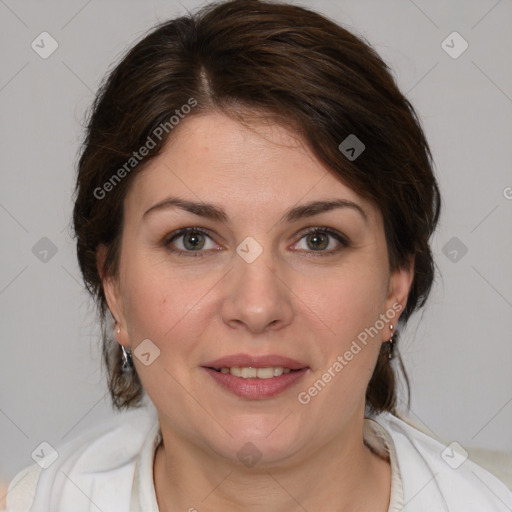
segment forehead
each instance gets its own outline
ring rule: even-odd
[[[161,153],[150,162],[146,168],[135,177],[127,197],[125,207],[132,213],[140,213],[169,195],[182,197],[190,200],[221,204],[226,211],[255,210],[283,209],[305,200],[340,198],[356,201],[371,210],[371,206],[318,161],[302,141],[292,132],[278,124],[260,123],[247,126],[223,114],[212,113],[192,116],[184,120],[172,135]]]

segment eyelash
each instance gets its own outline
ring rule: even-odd
[[[169,251],[180,256],[182,255],[194,257],[205,257],[208,251],[201,250],[195,251],[186,251],[179,249],[172,248],[171,243],[178,238],[192,232],[196,232],[201,233],[213,240],[208,231],[199,227],[190,227],[186,228],[183,228],[176,231],[164,238],[162,245]],[[338,241],[342,247],[349,247],[349,242],[342,234],[330,228],[321,226],[309,229],[301,234],[299,241],[303,239],[306,236],[319,233],[329,235]],[[340,248],[328,251],[308,251],[316,257],[328,256],[338,252],[342,249]]]

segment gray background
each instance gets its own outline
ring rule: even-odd
[[[425,312],[409,324],[400,345],[412,384],[411,418],[442,440],[459,442],[463,446],[512,451],[512,172],[512,73],[510,68],[512,4],[511,0],[446,1],[442,0],[346,1],[319,0],[301,3],[326,14],[369,40],[393,69],[399,85],[418,110],[431,143],[444,200],[444,211],[433,245],[440,275]],[[29,454],[44,440],[56,447],[113,414],[106,394],[93,307],[82,286],[73,243],[68,231],[75,166],[85,112],[102,77],[113,61],[154,23],[194,9],[201,1],[28,1],[0,0],[0,86],[1,130],[0,219],[2,246],[0,272],[0,478],[9,478],[32,461]],[[455,60],[440,45],[455,30],[470,44],[467,50]],[[58,42],[58,49],[45,60],[30,45],[45,30]],[[58,251],[53,256],[32,250],[47,236]],[[447,39],[453,51],[461,50],[460,41]]]

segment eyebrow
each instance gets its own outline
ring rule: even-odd
[[[311,217],[332,210],[342,208],[349,208],[359,213],[366,222],[368,220],[368,216],[362,207],[356,203],[345,199],[326,200],[314,201],[292,208],[282,216],[279,222],[281,223],[285,222],[290,223],[301,219]],[[147,218],[148,214],[176,207],[199,216],[224,223],[228,223],[228,217],[225,211],[221,208],[212,204],[201,202],[195,202],[174,197],[169,197],[150,207],[143,215],[143,218]]]

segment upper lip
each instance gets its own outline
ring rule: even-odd
[[[255,368],[278,367],[288,368],[292,370],[302,369],[308,366],[296,360],[283,356],[273,354],[258,356],[253,356],[246,354],[233,354],[206,363],[201,366],[218,369],[226,367],[228,368],[237,367],[251,367]]]

